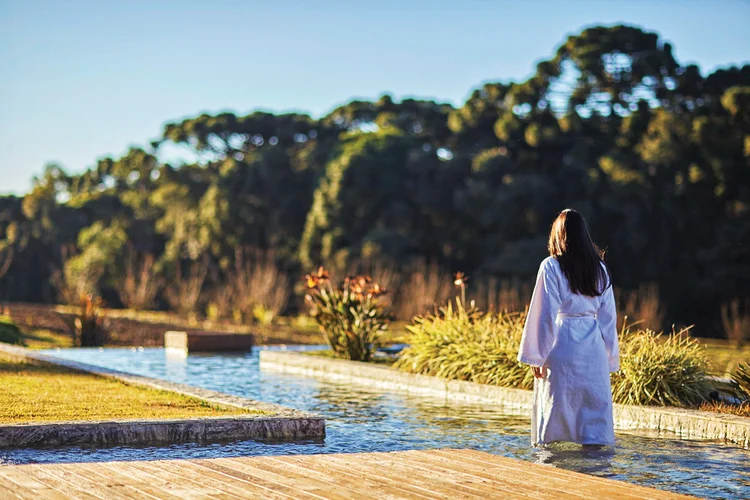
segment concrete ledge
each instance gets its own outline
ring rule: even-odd
[[[0,343],[0,358],[42,366],[61,366],[78,371],[118,380],[131,385],[169,391],[197,398],[216,405],[261,411],[265,414],[227,417],[207,417],[192,419],[165,419],[61,422],[0,425],[0,447],[15,447],[81,444],[108,445],[168,443],[195,441],[204,442],[243,439],[280,439],[323,438],[325,434],[325,421],[321,416],[281,406],[248,399],[186,385],[126,373],[77,362],[55,358],[22,348]]]
[[[61,422],[57,423],[0,425],[0,448],[14,448],[83,445],[104,446],[170,444],[188,442],[209,443],[245,439],[288,440],[303,438],[324,438],[324,423],[322,419],[307,419],[303,418],[283,419],[276,417],[269,418],[248,416],[237,417],[209,417],[197,419],[162,420],[136,420]]]
[[[350,383],[383,390],[444,399],[446,403],[451,402],[462,402],[500,406],[508,413],[528,415],[533,403],[533,391],[494,386],[462,381],[453,381],[430,376],[412,374],[398,371],[386,366],[343,360],[339,360],[285,351],[273,351],[261,350],[260,355],[260,366],[262,371],[272,371],[310,376],[329,381]],[[720,440],[750,449],[750,418],[732,415],[670,407],[636,406],[614,404],[615,428],[622,430],[648,429],[682,438]]]
[[[195,352],[250,351],[253,346],[253,336],[248,334],[200,331],[196,332],[174,331],[169,331],[164,334],[164,344],[166,348]]]

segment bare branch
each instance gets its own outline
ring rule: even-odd
[[[137,252],[131,249],[127,257],[125,273],[120,293],[120,297],[123,303],[129,308],[136,310],[145,310],[154,307],[156,297],[163,284],[163,278],[157,275],[154,269],[155,259],[154,255],[150,254],[141,255]]]

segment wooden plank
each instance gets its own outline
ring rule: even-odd
[[[326,471],[337,476],[337,480],[351,491],[360,491],[364,495],[369,497],[376,496],[383,499],[400,499],[409,494],[408,490],[402,488],[391,486],[383,482],[379,482],[372,479],[367,474],[363,474],[355,469],[342,467],[328,460],[322,463],[318,462],[312,463],[303,456],[295,455],[287,455],[285,456],[275,456],[267,458],[286,464],[293,464],[307,470],[312,470],[310,466],[320,467],[324,467]],[[356,485],[356,489],[347,485]]]
[[[39,487],[30,487],[27,481],[30,481],[30,478],[25,477],[21,480],[26,484],[20,484],[5,477],[4,473],[16,474],[17,472],[13,471],[12,466],[0,466],[0,492],[4,498],[27,500],[35,500],[39,498],[58,499],[63,498],[60,493],[50,488],[46,484],[37,483]]]
[[[112,478],[113,480],[120,481],[143,494],[151,496],[158,499],[165,499],[180,498],[160,488],[152,483],[151,481],[143,480],[129,471],[124,467],[122,462],[99,462],[94,465],[97,470],[101,470],[101,473]]]
[[[351,478],[356,482],[364,484],[373,487],[386,494],[392,494],[397,498],[403,498],[405,494],[413,498],[433,498],[433,496],[429,496],[418,490],[386,476],[380,476],[374,475],[364,469],[364,467],[354,467],[349,463],[343,465],[335,461],[335,455],[326,456],[325,467],[343,477]],[[309,462],[308,457],[304,456],[282,456],[284,457],[273,457],[279,460],[298,460],[306,464]]]
[[[109,487],[122,492],[127,498],[141,500],[152,500],[160,498],[138,488],[131,484],[132,478],[123,475],[119,475],[103,467],[96,463],[76,463],[77,467],[84,471],[93,480],[99,482],[103,482]]]
[[[132,497],[122,485],[113,481],[102,481],[94,475],[82,468],[80,464],[75,463],[73,464],[50,464],[43,467],[44,471],[66,481],[71,484],[75,484],[77,488],[85,491],[97,497],[108,500],[130,500]]]
[[[14,471],[20,476],[24,476],[38,484],[46,485],[49,488],[55,490],[68,499],[72,493],[85,500],[99,499],[102,498],[89,493],[75,484],[72,484],[68,481],[57,476],[54,472],[50,472],[49,469],[52,464],[36,465],[38,464],[29,464],[27,465],[13,466]],[[16,480],[5,473],[5,477],[15,481]],[[30,484],[29,486],[36,487]]]
[[[250,473],[250,471],[239,470],[230,464],[228,466],[218,462],[218,459],[199,459],[190,461],[242,481],[259,489],[265,494],[269,493],[282,494],[287,498],[300,499],[320,498],[315,495],[299,491],[289,485],[268,480],[257,475]]]
[[[380,490],[369,485],[359,482],[348,476],[339,474],[329,468],[325,462],[316,462],[283,460],[284,457],[271,457],[264,457],[264,463],[276,470],[279,470],[285,473],[294,473],[304,478],[308,478],[328,485],[328,488],[333,488],[347,498],[351,498],[352,493],[362,496],[370,496],[375,493],[380,493]]]
[[[516,496],[527,497],[555,498],[568,499],[580,499],[586,497],[572,483],[565,481],[560,481],[556,478],[543,478],[538,481],[530,481],[528,477],[520,474],[516,471],[508,471],[504,470],[494,471],[487,466],[480,467],[464,463],[458,460],[447,460],[441,457],[426,454],[421,457],[415,456],[413,460],[423,467],[433,467],[446,473],[464,475],[477,478],[494,484],[497,489],[506,491]]]
[[[606,488],[602,492],[600,485],[587,483],[588,476],[577,478],[566,471],[566,475],[562,477],[555,475],[560,470],[550,467],[532,466],[533,470],[523,470],[522,466],[512,463],[510,467],[494,459],[477,461],[470,458],[453,455],[449,457],[433,457],[432,460],[438,461],[442,460],[446,467],[455,468],[461,468],[479,474],[485,474],[489,477],[502,477],[509,481],[513,481],[521,487],[539,494],[551,495],[555,498],[567,497],[572,498],[590,498],[598,493],[616,494],[621,498],[642,498],[630,494],[628,490],[617,491],[616,489]],[[548,469],[551,474],[545,475]]]
[[[424,477],[437,490],[444,494],[453,496],[485,498],[489,494],[501,494],[506,498],[528,498],[523,489],[517,488],[510,488],[505,484],[493,477],[488,478],[475,475],[463,474],[451,468],[441,468],[426,466],[420,459],[416,458],[409,452],[405,453],[393,453],[383,458],[389,460],[382,465],[390,472],[397,472],[402,477],[410,478],[415,476]]]
[[[9,485],[6,485],[3,480],[0,480],[0,500],[26,500],[37,499],[41,497],[27,491],[21,492],[18,491],[18,487],[9,481],[8,480]]]
[[[261,495],[267,499],[288,499],[289,497],[280,493],[275,493],[252,484],[246,483],[239,478],[216,471],[205,467],[190,460],[174,461],[173,465],[183,469],[197,477],[200,477],[201,482],[205,482],[215,488],[230,494],[236,495],[242,498],[246,498],[250,493]]]
[[[316,482],[309,481],[292,476],[288,477],[284,474],[265,470],[258,462],[262,461],[262,457],[256,458],[250,459],[216,459],[217,463],[225,467],[230,468],[238,472],[247,474],[258,477],[276,484],[286,486],[291,489],[290,493],[294,495],[305,495],[309,498],[326,499],[326,486]]]
[[[394,492],[400,498],[431,499],[439,499],[443,497],[435,493],[428,491],[421,487],[413,484],[413,481],[405,482],[392,477],[385,472],[382,467],[376,467],[371,464],[364,462],[355,464],[352,460],[351,454],[344,454],[340,455],[332,456],[327,457],[326,466],[337,469],[340,473],[347,475],[346,471],[360,481],[372,481],[379,485],[384,490]],[[340,457],[348,457],[341,461]]]
[[[294,469],[304,476],[312,477],[331,484],[340,491],[344,490],[356,494],[360,497],[397,498],[403,498],[406,491],[390,487],[384,482],[374,481],[361,474],[352,474],[352,468],[338,467],[329,460],[330,455],[314,459],[304,456],[271,456],[263,457],[265,461],[279,464],[281,470]],[[351,493],[345,496],[351,498]]]
[[[139,490],[144,491],[141,485],[148,485],[151,490],[160,498],[167,499],[197,498],[196,494],[190,490],[163,480],[132,466],[130,462],[111,462],[98,464],[111,470],[115,468],[123,474],[132,478],[131,484],[136,485]]]
[[[527,484],[517,481],[510,481],[505,477],[485,474],[459,467],[449,466],[431,459],[430,454],[426,453],[422,456],[412,454],[393,456],[394,460],[399,461],[404,468],[419,471],[426,475],[436,477],[445,482],[453,483],[458,488],[470,488],[483,496],[494,493],[498,494],[502,492],[504,498],[518,498],[523,499],[531,497],[537,498],[541,491],[529,488]],[[564,496],[560,498],[573,498]]]
[[[303,486],[304,491],[311,491],[312,487],[314,493],[323,495],[326,499],[333,500],[349,500],[352,496],[340,493],[340,487],[335,481],[326,480],[322,480],[318,477],[314,477],[314,474],[304,474],[270,460],[266,457],[251,460],[252,467],[269,473],[278,475],[279,478],[284,478],[287,480],[295,480],[296,483]],[[228,461],[235,462],[243,465],[246,463],[241,459],[229,458]]]
[[[224,498],[237,498],[227,494],[204,483],[194,476],[187,473],[182,469],[175,469],[170,466],[171,461],[167,460],[161,461],[139,462],[131,462],[129,465],[163,481],[165,485],[176,484],[185,489],[189,490],[191,494],[198,497],[205,496]]]
[[[436,491],[430,482],[411,475],[408,482],[400,481],[399,478],[393,478],[378,460],[373,456],[365,461],[356,462],[356,457],[345,454],[329,455],[328,460],[343,467],[359,471],[378,481],[381,481],[392,486],[397,485],[406,490],[415,498],[444,499],[451,498],[447,495]]]
[[[613,480],[553,467],[548,465],[540,465],[493,455],[492,461],[488,463],[489,467],[512,469],[523,475],[542,478],[554,475],[575,485],[585,484],[588,490],[596,492],[602,489],[618,495],[622,497],[644,499],[660,498],[666,494],[665,498],[691,498],[674,493]],[[473,450],[460,450],[460,456],[467,462],[471,462],[475,464],[487,464],[486,454]]]
[[[531,477],[539,481],[550,481],[554,476],[562,484],[567,483],[575,488],[574,492],[581,490],[581,485],[585,485],[586,493],[608,492],[619,497],[645,499],[668,498],[691,498],[691,497],[665,491],[575,472],[544,465],[539,465],[523,461],[492,455],[488,458],[486,453],[473,450],[433,450],[434,454],[455,461],[459,456],[465,465],[483,466],[500,471],[507,471],[527,478]]]

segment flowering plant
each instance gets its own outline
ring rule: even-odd
[[[319,325],[336,357],[361,361],[369,361],[378,345],[381,334],[387,329],[390,318],[380,299],[387,291],[368,276],[348,276],[338,288],[332,284],[328,273],[321,267],[316,271],[305,276],[308,292],[305,298],[310,307],[310,315]]]

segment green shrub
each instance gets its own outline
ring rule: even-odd
[[[501,386],[526,389],[533,388],[533,378],[530,368],[516,361],[525,319],[524,313],[486,314],[472,308],[466,309],[458,298],[456,304],[441,308],[437,314],[417,318],[407,328],[410,334],[406,341],[410,344],[394,366],[402,371]],[[632,331],[627,327],[620,333],[621,371],[611,375],[613,398],[616,403],[644,405],[653,404],[672,406],[694,406],[705,400],[712,387],[708,377],[707,361],[698,341],[687,336],[687,329],[666,336],[649,330]]]
[[[0,315],[0,342],[5,343],[19,345],[24,345],[22,332],[12,320],[9,316]]]
[[[252,312],[253,318],[256,322],[260,324],[265,326],[273,324],[276,314],[273,310],[267,308],[261,304],[256,304],[253,308]]]
[[[436,314],[415,318],[412,325],[407,326],[410,335],[407,341],[410,345],[403,353],[394,366],[399,369],[408,372],[479,383],[528,389],[533,388],[533,376],[530,369],[516,360],[525,318],[523,313],[484,314],[471,306],[467,309],[460,299],[456,299],[455,308],[451,302]]]
[[[310,315],[317,322],[324,334],[327,342],[338,358],[362,361],[369,361],[379,344],[380,336],[388,327],[389,317],[380,301],[380,297],[385,293],[385,289],[374,283],[366,276],[347,278],[340,287],[333,287],[327,273],[322,268],[306,277],[308,288],[306,300],[311,306]]]
[[[704,401],[713,386],[708,378],[708,362],[703,349],[697,339],[689,337],[687,329],[665,335],[646,329],[632,332],[628,327],[624,327],[620,334],[620,370],[611,376],[613,397],[617,403],[641,405],[688,406],[697,405]]]

